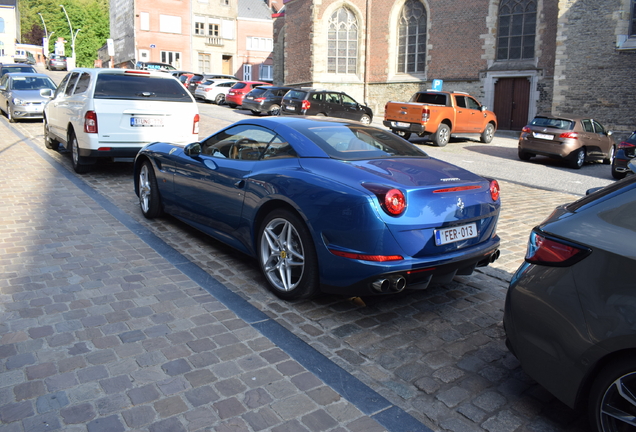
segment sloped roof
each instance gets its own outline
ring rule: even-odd
[[[272,20],[271,16],[272,12],[268,7],[266,3],[262,0],[238,0],[238,18],[260,19],[265,20]]]

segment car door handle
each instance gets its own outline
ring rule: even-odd
[[[237,188],[241,189],[245,187],[245,181],[243,180],[239,180],[234,184]]]

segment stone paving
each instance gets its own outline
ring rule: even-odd
[[[194,282],[140,239],[138,233],[124,226],[92,198],[72,184],[28,144],[15,137],[1,123],[0,133],[11,138],[0,143],[0,167],[4,171],[0,191],[0,264],[0,338],[0,420],[5,431],[42,430],[246,430],[298,431],[389,430],[330,386]],[[547,217],[554,207],[578,197],[502,182],[502,210],[498,231],[502,239],[500,260],[484,270],[420,292],[406,292],[395,296],[347,299],[327,295],[310,301],[282,302],[269,293],[255,262],[169,217],[148,222],[141,217],[132,187],[131,164],[101,166],[81,179],[122,211],[223,285],[393,404],[433,430],[464,431],[587,431],[585,416],[562,405],[523,373],[514,357],[506,349],[501,321],[508,280],[523,259],[529,229]],[[47,155],[70,170],[68,155],[48,151]],[[392,430],[412,430],[396,424]]]

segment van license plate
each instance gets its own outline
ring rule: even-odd
[[[130,125],[133,127],[163,127],[164,125],[163,118],[151,117],[139,117],[133,116],[130,120]]]
[[[470,224],[464,225],[445,229],[435,230],[435,242],[438,246],[463,240],[471,238],[475,238],[478,235],[475,222]]]

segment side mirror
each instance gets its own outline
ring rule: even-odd
[[[52,98],[53,94],[53,91],[54,90],[46,88],[48,89],[40,89],[40,95],[43,97],[48,98]]]
[[[487,110],[487,107],[482,105],[481,107],[481,111],[483,112]]]
[[[609,136],[613,135],[613,131],[609,130],[611,131],[607,131],[607,135]]]
[[[186,145],[184,149],[184,154],[190,157],[196,157],[200,155],[201,153],[201,144],[198,142],[197,142]]]

